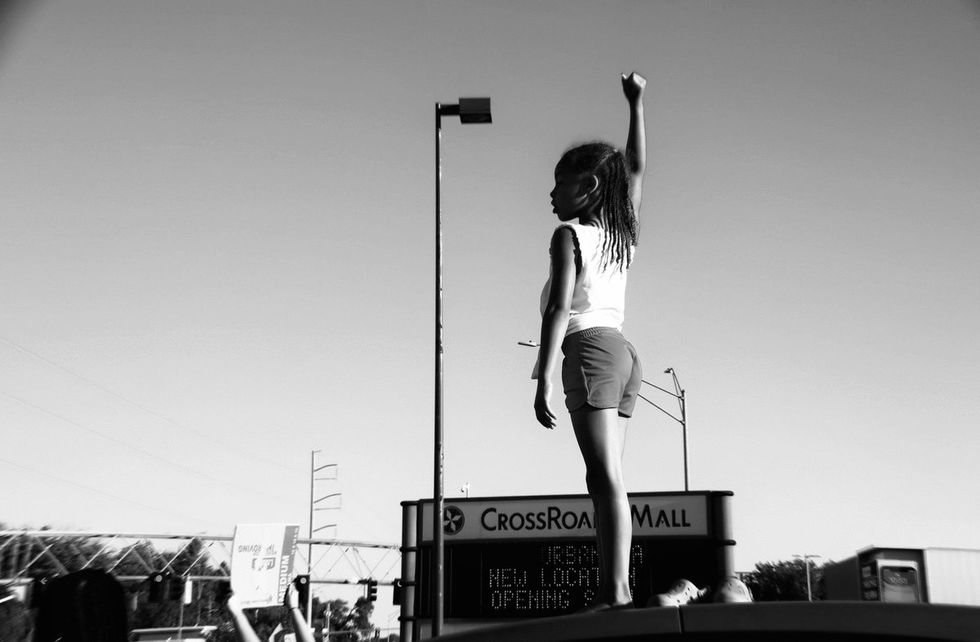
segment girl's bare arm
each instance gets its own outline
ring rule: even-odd
[[[313,636],[302,614],[298,600],[298,594],[291,585],[286,588],[285,603],[289,613],[294,633],[299,642],[314,642]]]
[[[550,406],[550,399],[552,390],[551,377],[559,356],[560,347],[567,328],[575,279],[574,244],[572,231],[566,227],[560,227],[554,233],[551,244],[551,286],[548,299],[542,319],[539,353],[539,368],[535,401],[535,413],[538,420],[544,427],[551,429],[557,425],[557,418]]]
[[[630,197],[635,215],[639,216],[640,205],[642,194],[642,184],[646,161],[646,141],[643,106],[643,95],[646,84],[646,79],[638,73],[634,72],[628,76],[622,75],[623,91],[629,105],[630,114],[626,150],[625,154],[630,178]]]
[[[227,598],[226,607],[231,616],[238,642],[261,642],[260,639],[254,631],[237,598],[233,593]]]

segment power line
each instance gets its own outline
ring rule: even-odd
[[[225,449],[235,450],[237,455],[247,459],[251,462],[257,461],[286,470],[297,475],[302,472],[275,461],[254,455],[235,446],[220,441],[178,421],[166,416],[120,394],[105,385],[91,379],[34,351],[0,336],[0,343],[60,370],[119,400],[177,428],[218,445]]]
[[[141,454],[146,457],[162,462],[167,465],[230,487],[240,492],[246,492],[237,484],[217,478],[209,474],[184,465],[123,441],[93,428],[81,424],[71,419],[10,394],[0,391],[0,396],[10,399],[30,408],[100,437]],[[269,494],[262,490],[254,489],[248,493],[257,492],[274,499],[281,500],[286,498]]]
[[[57,475],[38,470],[10,460],[0,457],[0,461],[7,464],[38,475],[51,478],[66,484],[108,497],[115,500],[135,505],[152,511],[156,513],[162,512],[186,519],[191,519],[198,522],[206,521],[198,517],[185,514],[168,509],[156,507],[100,490],[96,488],[75,482]]]

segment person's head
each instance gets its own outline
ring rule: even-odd
[[[637,243],[638,229],[629,194],[629,177],[625,156],[613,146],[603,142],[593,142],[573,147],[564,153],[555,168],[555,187],[551,193],[552,205],[556,214],[561,221],[577,220],[595,222],[607,231],[607,237],[603,247],[603,264],[615,264],[621,267],[628,267],[630,260],[630,248]]]
[[[128,638],[128,628],[125,593],[120,582],[107,572],[99,569],[86,569],[51,579],[47,584],[40,596],[33,639],[34,642],[53,642],[69,640],[79,642],[126,642]]]

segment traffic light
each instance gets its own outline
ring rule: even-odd
[[[401,578],[397,578],[393,581],[392,588],[392,605],[401,605],[403,584]]]
[[[184,599],[185,589],[185,578],[180,576],[175,576],[170,579],[167,595],[168,600],[173,601],[179,601]]]
[[[167,601],[179,601],[185,599],[185,588],[186,578],[180,576],[176,576],[169,570],[152,572],[146,579],[149,594],[148,601],[152,603],[157,603]]]
[[[378,583],[377,580],[369,579],[367,582],[367,597],[370,602],[375,602],[377,599],[377,587]]]
[[[301,610],[305,613],[309,599],[310,579],[310,575],[303,574],[295,577],[293,581],[293,585],[296,591],[299,605]]]
[[[158,603],[163,601],[169,597],[169,574],[161,571],[157,571],[149,575],[146,581],[149,586],[149,602],[154,603]]]

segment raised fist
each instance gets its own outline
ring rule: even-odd
[[[628,75],[623,74],[621,77],[624,94],[630,102],[641,100],[646,84],[646,79],[641,75],[635,71]]]

